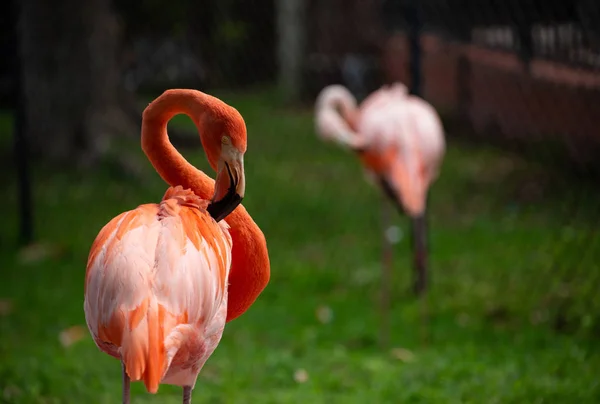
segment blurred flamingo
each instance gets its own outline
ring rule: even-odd
[[[427,283],[426,208],[428,188],[437,177],[445,151],[444,131],[438,115],[433,107],[421,98],[409,95],[406,86],[400,83],[382,87],[371,94],[358,106],[355,97],[342,85],[325,86],[317,98],[315,108],[316,132],[325,140],[332,140],[356,152],[368,177],[377,180],[385,194],[401,212],[405,213],[412,219],[414,265],[416,276],[414,287],[415,293],[420,294],[425,291]],[[384,285],[389,285],[389,272],[390,260],[388,255],[387,266],[384,262]],[[384,251],[389,249],[389,240],[384,235]]]
[[[270,264],[264,235],[241,204],[245,189],[243,158],[246,148],[246,130],[244,120],[235,109],[216,98],[195,90],[167,90],[144,110],[142,126],[142,148],[161,177],[171,185],[159,204],[145,204],[117,216],[101,229],[91,248],[87,264],[84,307],[87,325],[97,346],[104,352],[122,361],[123,403],[129,403],[131,381],[143,381],[149,393],[157,393],[160,383],[183,386],[183,403],[189,403],[198,374],[219,343],[226,323],[239,316],[249,308],[268,283],[270,274]],[[169,142],[166,128],[169,120],[178,113],[188,114],[197,126],[210,166],[217,171],[216,182],[187,162]]]

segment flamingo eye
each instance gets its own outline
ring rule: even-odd
[[[231,140],[230,139],[228,136],[222,136],[221,143],[224,145],[229,145],[231,144]]]

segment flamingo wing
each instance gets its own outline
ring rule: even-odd
[[[191,197],[167,194],[161,204],[147,204],[117,216],[101,230],[91,249],[86,274],[86,293],[84,307],[88,326],[98,347],[111,355],[122,359],[131,380],[143,380],[149,392],[157,392],[158,385],[170,366],[193,369],[185,383],[193,385],[200,367],[216,347],[224,328],[227,300],[226,284],[231,262],[231,241],[226,224],[217,224]]]
[[[439,116],[430,104],[417,97],[408,96],[399,87],[373,97],[370,104],[360,113],[359,130],[369,140],[371,154],[376,157],[364,162],[372,170],[384,179],[406,211],[411,215],[419,215],[425,210],[427,188],[437,176],[445,148],[443,129]],[[376,160],[380,164],[373,164]]]
[[[437,112],[433,106],[424,100],[418,97],[411,96],[406,99],[406,106],[408,113],[408,118],[412,125],[411,130],[416,141],[418,149],[424,161],[429,183],[437,178],[439,169],[445,153],[445,136],[442,122]]]

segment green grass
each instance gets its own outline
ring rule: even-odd
[[[377,346],[380,239],[380,200],[376,189],[368,185],[354,156],[316,139],[310,112],[276,108],[267,94],[221,94],[221,98],[240,109],[248,125],[249,145],[246,157],[247,193],[244,203],[266,235],[270,251],[273,278],[264,293],[246,314],[226,327],[222,342],[201,373],[194,394],[194,403],[587,403],[600,402],[600,350],[593,338],[599,331],[600,243],[595,235],[598,195],[541,167],[496,150],[471,147],[451,140],[439,181],[432,187],[431,206],[432,289],[428,299],[429,329],[424,344],[419,305],[410,294],[409,240],[405,236],[395,248],[391,347],[383,350]],[[39,241],[61,246],[57,253],[35,260],[31,251],[16,253],[17,215],[16,184],[4,181],[0,207],[4,214],[0,234],[0,403],[114,403],[120,400],[120,367],[117,361],[98,351],[86,331],[84,338],[65,348],[58,335],[70,326],[85,325],[83,310],[83,280],[88,249],[100,228],[118,213],[161,198],[166,188],[149,164],[144,162],[145,182],[104,168],[95,172],[59,172],[35,166],[35,229]],[[133,384],[133,403],[179,403],[180,389],[163,385],[157,396],[147,394],[140,383]],[[184,150],[190,161],[203,169],[208,168],[201,150]],[[331,321],[320,322],[317,313],[331,309]],[[136,142],[131,155],[145,161]],[[189,127],[189,120],[179,117],[172,124]],[[395,218],[405,234],[409,232],[405,219]]]

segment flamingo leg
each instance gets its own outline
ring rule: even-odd
[[[192,391],[192,387],[190,386],[184,386],[183,389],[183,404],[191,404]]]
[[[130,402],[130,379],[126,371],[125,365],[123,361],[122,363],[122,380],[123,386],[122,399],[122,403],[125,404],[129,404]]]
[[[413,259],[413,264],[415,275],[415,280],[413,286],[414,293],[418,296],[423,295],[427,288],[428,279],[427,268],[427,230],[426,211],[422,215],[411,218],[412,222],[412,237]],[[400,214],[405,214],[404,210],[393,188],[385,177],[381,176],[379,179],[383,191],[394,204]]]
[[[422,295],[426,291],[428,282],[427,259],[427,223],[425,214],[412,218],[412,227],[413,261],[415,273],[414,293],[418,296]]]
[[[428,256],[427,245],[427,228],[426,211],[423,215],[412,218],[412,231],[413,229],[412,240],[413,244],[415,276],[414,291],[421,301],[421,339],[423,344],[426,345],[430,339],[428,321],[429,314],[427,298],[425,293],[428,287],[428,271],[427,260]]]
[[[391,293],[393,257],[392,243],[388,235],[388,231],[391,221],[391,207],[387,195],[383,194],[381,204],[382,236],[382,265],[381,288],[380,302],[381,306],[381,318],[380,339],[381,347],[386,348],[389,342],[390,328],[390,315]]]

